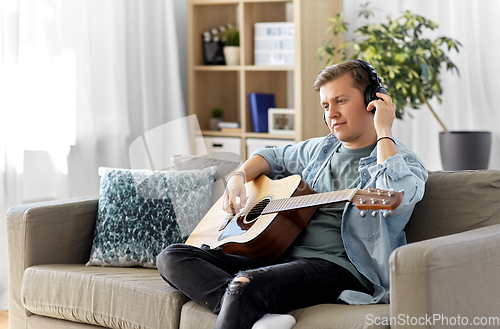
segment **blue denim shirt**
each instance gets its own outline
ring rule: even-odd
[[[396,139],[398,150],[397,154],[387,159],[381,164],[377,164],[377,146],[368,157],[362,158],[359,163],[360,182],[358,188],[372,187],[397,191],[404,190],[404,197],[402,203],[385,218],[380,213],[374,218],[369,212],[364,218],[360,216],[360,211],[351,203],[346,203],[344,210],[341,228],[341,234],[347,255],[358,271],[368,279],[374,286],[374,292],[372,296],[361,292],[346,290],[338,298],[349,304],[366,304],[389,303],[389,257],[392,251],[398,247],[406,244],[406,236],[403,230],[409,219],[416,203],[422,199],[425,185],[428,175],[427,169],[417,155]],[[318,182],[319,173],[328,165],[330,158],[342,144],[332,133],[325,137],[308,139],[295,145],[289,145],[276,148],[256,150],[252,155],[261,155],[269,164],[271,169],[270,178],[277,179],[298,174],[318,193],[327,192]]]

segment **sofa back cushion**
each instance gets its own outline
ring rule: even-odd
[[[410,220],[405,229],[407,236],[408,243],[453,234],[500,223],[500,171],[490,170],[481,170],[483,171],[430,172],[423,199],[417,204]]]

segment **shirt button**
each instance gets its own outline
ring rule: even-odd
[[[368,175],[366,173],[362,173],[364,174],[362,175],[366,177]]]
[[[324,153],[327,153],[327,150],[324,150]]]

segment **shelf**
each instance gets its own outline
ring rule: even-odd
[[[284,134],[280,135],[276,134],[262,133],[246,132],[245,135],[248,138],[254,138],[273,139],[281,139],[294,140],[295,138],[295,134],[288,134],[290,135]]]
[[[241,139],[241,152],[243,162],[252,147],[248,143],[266,143],[264,139],[277,139],[276,145],[290,141],[298,142],[313,137],[324,136],[329,132],[323,121],[321,114],[314,110],[319,107],[318,94],[311,88],[322,66],[315,57],[315,51],[326,37],[323,33],[331,23],[326,18],[342,11],[343,0],[188,0],[188,35],[189,113],[197,116],[202,135],[207,137],[236,137]],[[295,65],[272,66],[254,65],[255,49],[255,23],[274,22],[287,22],[294,21],[295,33]],[[276,108],[295,108],[295,134],[274,134],[253,132],[253,123],[249,98],[249,93],[271,93],[275,95]],[[231,22],[238,24],[240,31],[240,65],[204,65],[201,35],[205,31]],[[210,113],[215,106],[222,109],[225,122],[238,122],[241,126],[241,131],[222,132],[209,130]],[[336,36],[333,42],[341,44],[342,36]]]
[[[242,66],[237,66],[217,65],[197,65],[193,67],[195,71],[240,71],[242,68]]]
[[[192,0],[192,4],[195,5],[208,5],[225,4],[229,4],[250,3],[264,3],[264,2],[268,3],[273,2],[280,3],[289,2],[293,2],[293,0]]]
[[[292,71],[296,68],[293,66],[278,65],[274,66],[259,66],[249,65],[245,65],[244,68],[245,71]]]
[[[264,3],[262,2],[270,3],[275,2],[279,3],[286,2],[293,2],[293,0],[242,0],[243,3]]]
[[[236,0],[191,0],[192,4],[195,5],[213,5],[226,4],[230,4],[235,5],[240,3],[242,1]]]
[[[203,136],[224,137],[242,137],[251,138],[272,139],[276,139],[295,140],[295,134],[271,134],[267,133],[245,132],[225,132],[209,130],[202,130],[201,132]]]
[[[242,133],[240,132],[225,132],[210,130],[202,130],[201,132],[203,136],[225,137],[241,137]]]
[[[248,65],[240,66],[242,65],[237,66],[217,65],[197,65],[192,68],[196,71],[241,71],[239,70],[248,71],[292,71],[296,68],[293,66],[278,65],[274,66],[260,66]]]

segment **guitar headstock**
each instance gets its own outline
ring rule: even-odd
[[[350,202],[354,203],[358,209],[363,210],[393,210],[397,208],[402,201],[404,193],[403,191],[397,192],[372,188],[368,188],[366,189],[361,189],[357,190],[354,196]]]

